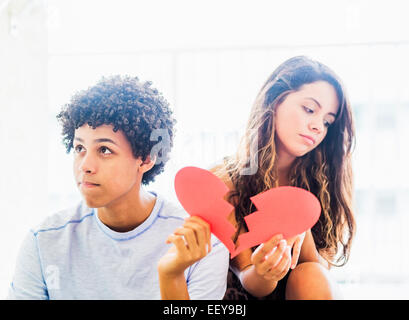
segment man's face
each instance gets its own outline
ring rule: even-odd
[[[83,126],[75,130],[73,146],[74,150],[74,176],[78,187],[86,202],[89,207],[97,208],[112,205],[123,199],[134,194],[139,191],[142,175],[139,169],[142,162],[140,158],[136,159],[133,155],[131,147],[128,141],[122,131],[113,132],[113,125],[103,125],[93,129],[85,123]]]

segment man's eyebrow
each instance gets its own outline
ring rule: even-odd
[[[94,142],[97,143],[108,142],[116,145],[118,144],[114,141],[108,138],[98,138],[100,139],[95,139]]]
[[[97,139],[94,139],[93,143],[99,143],[108,142],[113,144],[118,145],[116,142],[111,139],[107,138],[101,138]],[[84,142],[84,140],[82,138],[76,137],[73,139],[76,140],[80,142]]]
[[[320,108],[322,109],[322,107],[318,101],[312,97],[307,97],[307,99],[309,99],[315,102],[319,107]],[[335,114],[331,112],[329,114],[335,117],[336,119],[336,114]]]

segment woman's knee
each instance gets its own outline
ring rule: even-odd
[[[330,277],[328,269],[316,262],[306,262],[300,264],[293,270],[291,272],[287,282],[286,291],[286,299],[300,299],[311,300],[315,299],[322,300],[339,299],[340,297],[338,290],[335,283]]]

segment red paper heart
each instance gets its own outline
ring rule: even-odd
[[[209,171],[194,167],[184,167],[175,176],[175,189],[177,197],[184,208],[191,216],[199,216],[210,224],[211,231],[219,240],[223,242],[231,254],[231,259],[244,250],[262,243],[268,240],[276,234],[282,234],[287,239],[293,236],[304,232],[312,227],[318,220],[321,210],[320,202],[313,194],[303,189],[295,187],[280,187],[271,189],[252,197],[251,201],[256,205],[257,211],[245,217],[246,222],[249,232],[241,234],[238,239],[239,245],[236,250],[235,245],[231,239],[236,230],[226,217],[235,208],[223,199],[229,190],[221,180]]]
[[[249,232],[241,234],[238,239],[239,246],[231,256],[232,258],[244,250],[265,242],[273,236],[281,233],[286,240],[296,235],[304,232],[314,226],[320,216],[321,208],[319,200],[310,192],[301,188],[286,186],[271,189],[250,198],[258,210],[244,218],[246,222]]]
[[[206,170],[194,167],[185,167],[178,171],[175,177],[175,189],[177,197],[184,208],[191,216],[199,216],[209,223],[212,232],[219,240],[223,242],[230,252],[234,252],[235,245],[231,238],[235,232],[234,226],[227,220],[227,217],[234,207],[222,198],[230,191],[220,179],[210,172]]]

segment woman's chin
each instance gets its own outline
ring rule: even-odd
[[[302,157],[307,154],[307,153],[311,151],[312,150],[306,149],[295,149],[291,150],[290,154],[296,158]]]

